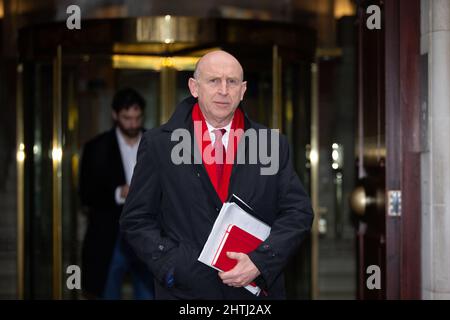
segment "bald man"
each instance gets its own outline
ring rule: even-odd
[[[285,295],[283,269],[311,228],[313,217],[310,201],[293,168],[287,138],[247,118],[240,105],[247,88],[242,66],[235,57],[225,51],[214,51],[205,55],[198,61],[193,77],[189,79],[188,85],[192,96],[181,102],[167,123],[144,134],[139,147],[137,162],[120,222],[123,236],[155,276],[155,299],[284,299]],[[233,252],[228,253],[229,258],[237,260],[236,267],[226,272],[219,272],[197,260],[223,204],[233,193],[252,207],[257,218],[271,226],[270,235],[258,248],[248,254]],[[267,174],[264,170],[267,163],[258,158],[255,164],[254,147],[262,147],[278,156],[276,169]],[[257,297],[243,287],[254,281],[264,290]],[[173,150],[179,150],[180,136],[188,137],[180,156]],[[244,138],[251,132],[255,132],[256,140]],[[236,160],[240,153],[244,155],[240,162]]]

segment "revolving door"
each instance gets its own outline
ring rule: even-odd
[[[309,157],[311,142],[312,69],[315,43],[313,31],[294,25],[270,22],[218,19],[205,19],[165,16],[124,19],[110,19],[84,21],[82,30],[68,30],[63,23],[31,27],[21,30],[19,42],[21,55],[18,67],[18,102],[22,134],[18,136],[18,143],[24,155],[19,171],[20,198],[23,205],[18,209],[19,229],[19,298],[75,299],[80,297],[80,290],[68,288],[66,281],[70,275],[68,267],[80,265],[80,248],[85,226],[77,192],[78,184],[78,163],[83,144],[97,134],[109,129],[112,125],[110,104],[115,91],[122,87],[133,87],[146,98],[145,127],[152,128],[167,121],[178,102],[189,95],[187,83],[200,56],[209,51],[221,48],[235,55],[242,63],[248,85],[243,107],[251,118],[272,128],[279,128],[288,137],[294,152],[294,165],[307,190],[311,188],[311,163]],[[312,275],[311,240],[307,239],[286,270],[288,298],[310,298],[312,290]]]

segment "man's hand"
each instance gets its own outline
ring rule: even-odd
[[[121,190],[120,195],[124,200],[127,196],[129,191],[129,187],[126,183],[125,185],[121,186]]]
[[[219,272],[219,275],[222,280],[224,284],[235,287],[243,287],[247,285],[253,281],[256,277],[260,275],[260,271],[258,269],[246,254],[242,253],[231,252],[227,252],[227,255],[229,258],[238,260],[237,265],[233,269],[226,272]]]

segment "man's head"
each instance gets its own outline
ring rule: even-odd
[[[145,101],[139,93],[133,89],[129,88],[124,88],[116,93],[113,99],[112,106],[112,115],[116,124],[124,135],[130,138],[134,138],[138,136],[142,128],[143,116],[143,112],[145,108]]]
[[[207,121],[215,127],[219,127],[227,125],[232,119],[235,111],[243,97],[246,90],[246,83],[243,79],[243,70],[238,60],[230,54],[224,51],[213,51],[203,56],[198,62],[194,74],[194,78],[189,78],[189,88],[192,95],[197,98],[201,110]]]

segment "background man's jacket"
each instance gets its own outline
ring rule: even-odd
[[[115,200],[115,191],[117,187],[125,184],[126,182],[122,160],[116,134],[116,127],[97,136],[84,145],[80,169],[80,196],[82,205],[87,215],[88,223],[82,249],[82,288],[84,292],[98,297],[102,295],[108,274],[110,264],[119,232],[119,220],[123,205],[118,205]],[[132,259],[137,259],[132,252],[126,245],[122,243],[124,252]]]

